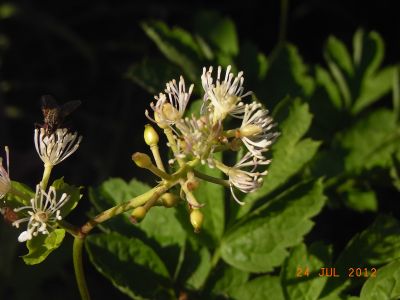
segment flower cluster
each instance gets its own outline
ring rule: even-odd
[[[37,185],[35,196],[30,201],[30,205],[21,207],[14,209],[15,212],[25,211],[27,212],[27,216],[13,222],[12,225],[18,228],[21,223],[27,222],[27,229],[20,234],[18,238],[18,242],[24,242],[31,239],[40,233],[45,234],[49,234],[49,229],[54,229],[56,222],[62,219],[60,209],[66,204],[70,197],[64,192],[58,200],[55,188],[51,186],[46,194],[39,185]]]
[[[168,138],[168,145],[172,150],[174,158],[170,160],[171,164],[177,161],[180,165],[198,160],[203,164],[207,164],[211,168],[216,167],[228,176],[230,189],[234,198],[238,203],[243,204],[234,193],[234,188],[246,193],[256,191],[262,184],[262,176],[268,174],[266,170],[261,171],[256,170],[269,164],[270,160],[264,155],[279,134],[273,131],[275,124],[269,114],[268,110],[264,109],[260,103],[254,101],[246,104],[244,98],[251,95],[251,91],[245,92],[243,85],[244,81],[243,72],[239,72],[236,76],[231,72],[231,66],[227,66],[224,76],[220,66],[217,70],[216,79],[213,78],[213,67],[204,68],[201,77],[202,86],[204,90],[203,102],[198,116],[185,116],[185,110],[188,104],[189,98],[193,90],[192,84],[187,91],[184,80],[181,76],[179,83],[174,80],[168,83],[164,92],[155,97],[156,102],[150,105],[154,113],[153,117],[146,110],[146,116],[164,130]],[[214,153],[225,150],[232,150],[236,151],[240,149],[240,145],[244,145],[246,151],[242,158],[233,166],[228,166],[214,157]],[[223,121],[230,116],[241,121],[241,126],[231,129],[226,129]]]
[[[43,178],[36,187],[36,192],[33,198],[29,200],[29,205],[23,205],[12,209],[6,200],[1,204],[5,206],[0,210],[4,215],[11,210],[13,215],[12,221],[12,225],[19,229],[21,223],[27,223],[27,229],[20,234],[18,239],[21,243],[31,239],[40,233],[47,234],[57,226],[57,221],[62,220],[61,209],[69,200],[70,196],[64,193],[58,198],[56,189],[52,185],[47,189],[48,182],[52,168],[63,161],[75,152],[78,148],[82,139],[77,132],[72,132],[66,128],[56,127],[43,126],[34,130],[34,144],[37,152],[44,165],[44,171]],[[11,182],[8,169],[8,149],[6,146],[7,168],[6,172],[0,157],[0,199],[5,197],[8,194],[14,194],[19,197],[26,197],[28,196],[12,188]],[[13,202],[12,207],[17,205]],[[27,198],[24,203],[28,202]]]

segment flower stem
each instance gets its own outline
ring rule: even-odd
[[[85,239],[81,237],[76,236],[74,239],[73,248],[73,261],[75,272],[76,279],[79,290],[81,297],[82,300],[90,300],[90,297],[85,277],[84,272],[82,261],[82,252],[84,241]]]
[[[151,150],[156,163],[156,166],[161,170],[165,172],[166,170],[164,166],[159,152],[159,148],[157,144],[150,146],[150,148]]]
[[[52,164],[45,164],[44,166],[44,170],[42,179],[40,185],[43,190],[46,190],[51,173],[53,166]]]
[[[228,181],[226,180],[225,180],[211,176],[208,175],[195,170],[193,170],[194,173],[196,177],[206,181],[211,182],[215,184],[218,184],[229,188],[230,186]]]

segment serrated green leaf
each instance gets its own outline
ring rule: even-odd
[[[237,55],[239,51],[238,41],[236,31],[235,25],[231,19],[225,17],[221,17],[217,12],[211,11],[207,11],[198,14],[195,20],[195,31],[208,40],[212,46],[220,52],[233,56]]]
[[[317,274],[320,272],[320,268],[330,265],[332,252],[332,248],[321,243],[312,244],[308,251],[305,244],[301,244],[292,249],[290,255],[286,260],[281,270],[281,274],[282,286],[287,300],[288,299],[302,299],[306,300],[319,299],[319,295],[321,292],[328,277],[321,277]]]
[[[273,56],[268,57],[270,65],[269,66],[265,78],[259,86],[257,94],[260,98],[264,100],[267,107],[273,107],[281,100],[288,96],[293,97],[307,97],[311,95],[314,89],[315,84],[313,78],[308,73],[308,66],[305,65],[295,46],[290,44],[286,44]]]
[[[269,168],[268,174],[264,179],[264,184],[260,189],[247,195],[244,200],[246,204],[239,209],[239,216],[242,216],[250,210],[255,201],[267,195],[288,181],[294,175],[300,171],[313,157],[319,147],[320,143],[309,139],[301,139],[311,125],[312,116],[308,109],[308,105],[296,100],[290,108],[288,117],[280,124],[278,124],[281,135],[272,147],[272,162]]]
[[[383,267],[378,269],[376,277],[371,277],[366,281],[361,290],[360,296],[360,300],[395,300],[400,298],[400,260],[396,260]]]
[[[286,248],[297,244],[302,241],[303,236],[311,230],[313,223],[310,218],[316,215],[322,208],[325,201],[325,197],[322,192],[323,188],[321,180],[316,182],[303,184],[292,189],[280,197],[270,202],[249,217],[248,220],[241,222],[230,231],[223,239],[221,245],[221,257],[229,264],[241,270],[252,272],[269,272],[275,267],[280,265],[288,254]]]
[[[177,27],[170,29],[165,23],[158,21],[153,22],[142,23],[142,27],[146,34],[155,42],[159,49],[166,57],[168,59],[183,69],[190,80],[195,81],[201,66],[202,66],[202,53],[201,49],[197,44],[195,39],[186,31]]]
[[[345,158],[345,167],[346,171],[359,172],[364,169],[370,169],[377,167],[388,168],[391,164],[391,155],[399,148],[400,137],[395,116],[393,112],[385,109],[376,110],[360,120],[347,130],[336,137],[338,144],[348,153]]]
[[[164,264],[157,254],[148,246],[141,241],[135,238],[128,238],[117,233],[110,233],[108,234],[102,234],[90,235],[86,240],[86,247],[91,261],[98,271],[111,281],[119,290],[134,299],[153,299],[162,295],[168,299],[172,298],[171,284],[168,272]]]
[[[248,299],[257,300],[264,300],[268,299],[281,300],[285,299],[280,282],[279,277],[266,275],[252,280],[244,284],[232,289],[228,296],[236,300]]]
[[[359,234],[355,235],[340,255],[335,264],[338,274],[347,274],[350,267],[377,267],[400,257],[400,224],[395,218],[388,216],[379,216],[371,226]],[[333,292],[337,292],[346,288],[351,284],[358,284],[362,281],[350,281],[348,276],[341,276],[343,277],[329,279],[322,294],[327,295]]]
[[[157,94],[163,91],[167,82],[178,76],[180,72],[178,68],[169,63],[164,60],[150,59],[144,59],[144,60],[129,67],[126,76],[144,89],[151,94]]]
[[[56,189],[57,193],[57,198],[61,198],[62,194],[65,193],[69,196],[70,196],[70,199],[62,206],[61,211],[61,216],[64,217],[66,216],[75,208],[79,201],[81,197],[80,190],[81,188],[74,186],[68,184],[64,182],[63,178],[62,178],[55,180],[52,184],[52,186]]]
[[[65,229],[56,229],[52,231],[47,235],[41,234],[37,235],[39,236],[34,237],[30,240],[28,240],[26,244],[29,251],[26,255],[22,256],[24,262],[28,265],[33,265],[38,264],[44,261],[51,252],[58,248],[61,244],[65,236]]]

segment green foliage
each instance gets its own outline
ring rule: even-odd
[[[11,184],[13,189],[14,189],[21,193],[21,195],[17,195],[13,193],[9,193],[7,196],[7,204],[8,204],[13,207],[21,206],[25,205],[29,205],[31,199],[34,197],[35,193],[31,188],[24,184],[16,181],[12,181]]]
[[[41,234],[26,242],[26,244],[29,251],[26,255],[22,256],[24,262],[28,265],[33,265],[38,264],[44,261],[51,252],[58,248],[61,244],[65,236],[65,229],[56,229],[52,231],[47,235]]]
[[[169,286],[170,282],[168,272],[164,264],[155,251],[138,239],[125,237],[117,233],[103,234],[93,235],[88,238],[86,244],[90,259],[97,269],[101,273],[111,280],[116,287],[134,299],[153,299],[160,296],[160,294],[169,295]]]
[[[385,266],[379,270],[379,274],[376,278],[372,277],[367,280],[363,287],[361,291],[360,298],[362,300],[381,300],[398,299],[400,296],[400,284],[399,280],[400,276],[400,260],[396,260],[391,263]]]
[[[81,197],[80,188],[65,183],[63,178],[54,181],[52,185],[56,189],[57,193],[57,197],[59,198],[61,197],[63,193],[65,193],[70,196],[70,198],[66,204],[61,208],[61,215],[63,218],[69,214],[77,205]]]
[[[327,203],[326,210],[340,209],[373,214],[380,212],[381,188],[400,188],[399,94],[400,86],[397,69],[393,66],[382,66],[384,55],[384,43],[378,33],[359,30],[354,35],[352,52],[338,37],[329,37],[323,50],[326,65],[309,65],[305,63],[296,47],[288,43],[282,44],[268,55],[259,52],[256,46],[249,42],[241,43],[238,39],[234,22],[215,13],[203,12],[196,17],[193,33],[178,27],[171,28],[164,23],[156,21],[142,23],[142,28],[165,57],[154,59],[146,58],[129,69],[127,76],[154,95],[161,92],[165,83],[181,74],[195,84],[194,97],[200,94],[199,70],[204,66],[219,64],[223,66],[232,65],[233,70],[243,69],[248,86],[273,114],[281,135],[271,149],[272,162],[262,188],[243,197],[246,204],[242,207],[226,202],[231,200],[223,187],[203,181],[195,192],[196,199],[205,206],[200,209],[205,217],[203,229],[200,233],[194,233],[189,221],[189,210],[183,202],[174,208],[152,207],[141,224],[132,224],[127,213],[102,224],[101,228],[105,233],[91,237],[86,244],[95,267],[122,291],[134,299],[154,297],[159,292],[167,298],[187,293],[203,299],[345,299],[395,299],[398,295],[399,223],[394,217],[379,215],[372,225],[364,224],[365,231],[355,234],[344,249],[322,243],[312,229],[318,231],[321,220],[317,218],[317,225],[312,219],[321,213]],[[113,178],[88,192],[97,212],[122,203],[148,190],[149,186],[136,180],[129,182]],[[349,267],[378,267],[378,278],[351,280],[346,276],[331,278],[318,276],[319,269],[334,266],[340,274],[346,274]],[[143,289],[141,278],[133,274],[138,264],[146,273],[148,283],[155,284],[149,289]],[[375,108],[376,103],[388,95],[393,90],[393,108],[387,107]],[[196,169],[215,177],[222,177],[218,170]],[[193,103],[198,108],[201,104],[201,100]],[[135,251],[145,254],[138,258]],[[150,256],[155,265],[149,264]]]
[[[221,247],[221,256],[228,263],[242,270],[250,272],[268,272],[280,265],[288,254],[286,248],[293,246],[301,242],[303,236],[311,230],[313,223],[310,218],[316,215],[321,209],[325,201],[325,197],[322,193],[322,181],[304,184],[294,188],[282,196],[269,202],[265,208],[260,208],[255,214],[251,214],[248,219],[233,227],[231,231],[224,237]]]

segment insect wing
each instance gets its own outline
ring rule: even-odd
[[[62,117],[65,117],[70,114],[80,106],[81,102],[80,100],[73,100],[75,101],[70,101],[66,103],[61,106],[60,110]]]

